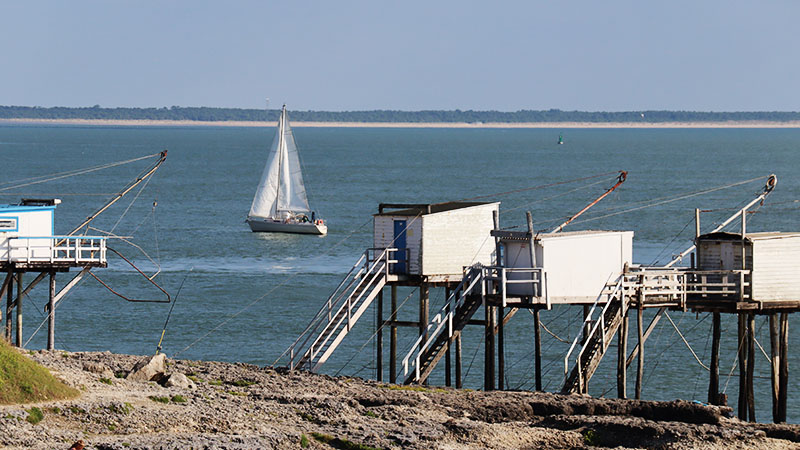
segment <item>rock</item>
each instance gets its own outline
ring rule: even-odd
[[[127,377],[128,380],[137,381],[153,381],[163,377],[166,370],[166,355],[162,353],[151,357],[145,357],[136,364],[130,372]]]
[[[89,372],[97,374],[104,378],[113,379],[115,376],[113,371],[105,365],[101,363],[93,362],[85,362],[83,365],[83,370]]]
[[[167,377],[164,383],[164,387],[176,387],[184,389],[192,389],[196,387],[194,382],[181,373],[173,373]]]

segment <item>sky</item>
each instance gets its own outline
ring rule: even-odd
[[[84,1],[0,0],[0,105],[138,107],[201,106],[251,108],[277,107],[284,102],[292,109],[338,111],[383,109],[412,110],[443,109],[516,111],[522,109],[550,109],[598,111],[676,110],[709,111],[800,111],[800,58],[798,54],[800,2],[793,0],[761,2],[732,0],[674,1],[473,1],[469,0],[337,1]]]

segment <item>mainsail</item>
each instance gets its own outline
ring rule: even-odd
[[[265,168],[250,210],[249,217],[257,217],[282,218],[294,213],[309,213],[310,209],[302,176],[300,163],[297,149],[289,123],[286,109],[284,104],[278,124],[278,128],[272,143],[268,162]]]

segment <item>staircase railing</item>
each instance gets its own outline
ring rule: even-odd
[[[588,333],[583,337],[580,333],[576,336],[564,359],[564,379],[565,389],[568,382],[570,370],[569,369],[569,359],[581,340],[585,339],[575,359],[575,367],[578,375],[577,386],[581,392],[585,382],[584,378],[583,355],[594,343],[594,341],[599,332],[599,343],[602,349],[606,349],[606,314],[612,304],[614,299],[617,297],[621,304],[619,313],[623,315],[625,306],[624,295],[625,277],[621,274],[613,285],[607,284],[592,306],[584,321],[584,330],[590,327]],[[594,318],[595,311],[597,311],[601,302],[605,302],[601,310],[597,319]]]
[[[384,279],[388,275],[390,266],[402,261],[394,258],[395,254],[405,251],[395,248],[371,248],[366,250],[351,268],[293,344],[283,354],[288,354],[289,358],[288,368],[293,369],[303,365],[313,368],[312,362],[345,319],[348,332],[353,324],[353,309],[358,307],[362,298],[379,279]]]
[[[420,379],[420,357],[436,340],[440,334],[446,330],[448,339],[453,336],[453,320],[458,309],[464,302],[469,295],[479,288],[481,294],[486,295],[485,282],[487,278],[487,272],[491,269],[477,263],[468,269],[459,285],[451,293],[445,304],[427,325],[426,332],[414,342],[402,361],[403,377],[407,376],[409,372],[409,363],[412,362],[415,372],[415,378]]]

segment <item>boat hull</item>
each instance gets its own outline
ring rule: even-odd
[[[246,221],[253,232],[275,232],[301,234],[323,235],[327,234],[327,228],[324,224],[304,223],[287,223],[270,219],[248,218]]]

